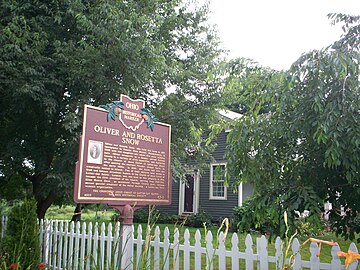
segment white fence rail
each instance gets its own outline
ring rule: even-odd
[[[140,224],[137,228],[136,238],[134,233],[127,243],[134,252],[132,262],[126,265],[125,269],[143,269],[144,265],[148,269],[173,269],[177,270],[182,269],[186,270],[195,269],[244,269],[248,270],[257,269],[265,270],[269,269],[282,269],[282,241],[277,237],[275,244],[275,254],[269,256],[267,239],[263,236],[256,239],[255,244],[250,235],[247,235],[243,248],[239,251],[239,240],[237,234],[231,234],[231,249],[226,249],[223,239],[223,232],[219,235],[217,243],[213,245],[213,234],[209,231],[204,237],[198,229],[194,235],[190,235],[189,230],[185,229],[184,234],[180,235],[179,230],[175,229],[173,237],[170,237],[169,228],[165,228],[164,233],[157,227],[151,236],[151,240],[148,246],[142,236],[142,228]],[[42,259],[49,269],[118,269],[122,254],[119,242],[121,237],[119,222],[114,227],[111,223],[106,227],[104,223],[98,224],[62,221],[45,220],[40,222],[40,236]],[[332,258],[331,263],[324,263],[320,261],[321,257],[317,257],[318,247],[317,243],[311,243],[309,251],[311,255],[309,261],[302,260],[300,253],[296,255],[293,269],[345,269],[336,253],[341,249],[337,246],[333,246],[331,252]],[[295,239],[292,244],[292,250],[295,254],[300,248],[299,240]],[[357,260],[347,268],[352,270],[357,268]],[[348,249],[358,252],[356,245],[352,243]],[[195,245],[190,245],[191,236],[195,238]],[[6,220],[2,218],[2,228],[6,228]],[[159,241],[162,232],[162,236],[163,242]],[[5,233],[2,229],[1,236]]]

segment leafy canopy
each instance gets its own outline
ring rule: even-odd
[[[324,202],[328,200],[334,204],[331,219],[338,233],[354,238],[354,232],[360,232],[356,217],[359,211],[360,178],[360,100],[359,83],[360,17],[340,14],[328,15],[333,22],[343,24],[344,34],[337,42],[321,50],[315,50],[304,54],[294,63],[289,71],[279,72],[257,67],[246,65],[229,77],[229,91],[239,96],[237,100],[241,107],[245,107],[244,116],[236,122],[228,138],[227,156],[229,175],[233,176],[236,183],[242,182],[254,182],[255,193],[248,209],[253,209],[245,213],[241,225],[243,229],[248,229],[252,226],[265,227],[277,234],[284,234],[283,212],[287,210],[290,222],[296,219],[295,211],[310,210],[310,219],[314,225],[318,221]],[[344,218],[339,215],[341,206],[346,210]],[[251,74],[243,78],[243,71]]]
[[[74,166],[76,159],[82,119],[83,104],[102,105],[119,99],[120,94],[126,94],[133,98],[145,99],[148,106],[159,119],[174,125],[173,134],[174,141],[172,147],[175,159],[184,152],[183,144],[189,144],[195,137],[187,135],[191,129],[198,130],[209,122],[205,115],[212,113],[211,107],[216,103],[218,94],[217,82],[208,76],[209,72],[219,61],[218,41],[214,31],[207,23],[208,5],[188,8],[193,1],[138,0],[122,1],[109,0],[103,1],[81,0],[20,1],[5,0],[0,3],[0,88],[1,95],[0,110],[0,177],[1,185],[12,187],[15,180],[32,184],[26,191],[34,194],[37,202],[37,214],[41,219],[50,205],[66,193],[71,196]],[[166,91],[171,86],[175,93],[170,97],[166,97]],[[197,122],[200,117],[198,111],[204,114],[206,120]]]

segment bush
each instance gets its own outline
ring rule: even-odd
[[[152,209],[150,206],[151,215],[150,213],[150,218],[154,223],[161,224],[167,224],[176,223],[178,219],[178,215],[169,215],[165,213],[161,212],[154,207]],[[149,208],[142,208],[135,211],[134,216],[134,222],[141,223],[146,223],[148,222],[149,214]]]
[[[234,210],[233,217],[231,220],[230,227],[230,231],[234,232],[238,232],[241,227],[241,224],[243,220],[243,218],[248,211],[250,211],[252,210],[248,208],[250,207],[248,202],[247,201],[241,206],[235,207]],[[246,230],[242,229],[241,228],[240,232],[249,232],[249,229],[251,229],[255,228],[255,224],[251,224]]]
[[[255,231],[257,231],[263,233],[270,231],[271,224],[266,220],[263,223],[259,224],[255,224],[254,220],[250,218],[249,217],[253,211],[252,209],[253,205],[252,203],[253,203],[251,199],[248,199],[248,200],[244,202],[242,206],[235,207],[234,210],[233,216],[231,220],[230,227],[230,231],[234,232],[249,233]]]
[[[7,216],[10,208],[9,203],[4,199],[0,199],[0,216]]]
[[[177,215],[169,215],[159,211],[154,206],[150,206],[148,207],[140,208],[134,212],[134,217],[133,222],[136,223],[148,223],[149,215],[149,208],[151,212],[150,217],[150,224],[156,223],[159,224],[170,224],[175,223],[179,220]],[[113,215],[112,220],[113,222],[119,221],[120,215],[117,213]]]
[[[9,265],[15,263],[19,266],[20,269],[32,269],[36,264],[37,266],[40,257],[39,230],[36,212],[36,202],[34,198],[29,200],[26,200],[22,203],[14,206],[9,213],[8,220],[4,242],[2,245],[1,255],[2,265]]]
[[[148,222],[149,214],[149,210],[147,206],[146,208],[142,208],[135,211],[134,214],[134,222],[139,223],[146,223]],[[155,215],[159,212],[156,210],[154,214]]]
[[[312,221],[305,217],[300,217],[295,220],[294,225],[296,228],[299,236],[314,236],[319,235],[324,232],[325,227],[324,225],[316,223],[310,222]]]
[[[188,216],[188,217],[186,220],[185,225],[192,227],[199,228],[200,228],[204,227],[204,223],[206,223],[207,228],[208,227],[212,225],[211,216],[203,211],[193,215]]]

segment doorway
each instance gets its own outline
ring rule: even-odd
[[[179,209],[180,211],[179,215],[181,215],[185,213],[197,213],[198,205],[198,195],[197,197],[198,189],[198,180],[197,173],[193,172],[185,175],[186,182],[180,183],[180,199],[179,201],[180,205]]]

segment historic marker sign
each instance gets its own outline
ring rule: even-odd
[[[145,108],[143,100],[133,100],[123,94],[120,101],[105,105],[101,108],[85,105],[82,137],[79,152],[79,160],[76,167],[74,198],[77,203],[106,203],[112,205],[125,205],[170,204],[171,198],[170,153],[170,139],[171,127],[166,124],[155,122],[158,120]]]

